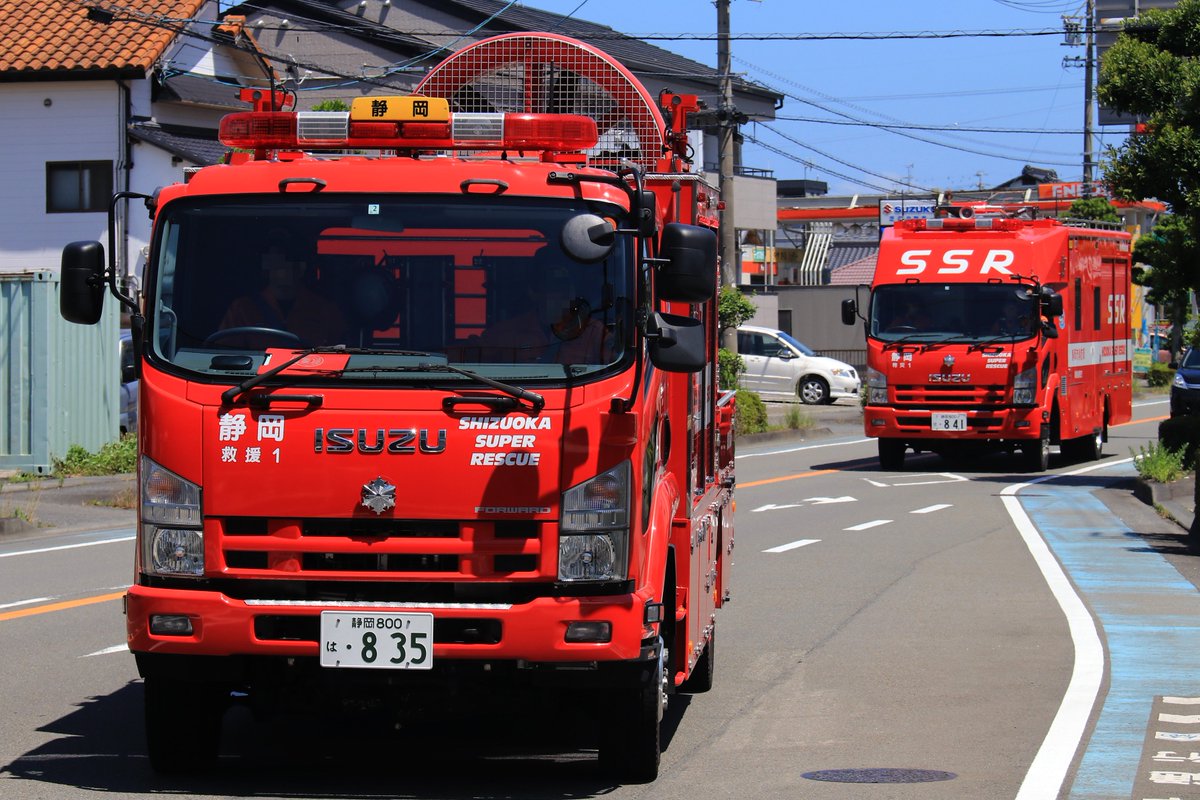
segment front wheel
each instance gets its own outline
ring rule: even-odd
[[[144,713],[147,748],[150,762],[154,770],[164,773],[199,772],[211,767],[218,755],[221,720],[225,709],[222,694],[218,687],[147,676],[144,681]]]
[[[655,663],[653,676],[647,685],[635,688],[618,689],[611,696],[610,716],[602,733],[599,754],[601,768],[623,782],[634,783],[649,783],[657,779],[661,758],[661,723],[667,702],[667,653],[660,640],[660,653]]]
[[[1028,472],[1043,472],[1049,467],[1050,441],[1048,429],[1043,429],[1041,437],[1036,440],[1029,440],[1021,446],[1021,458],[1024,469]]]
[[[831,399],[829,386],[821,377],[810,376],[802,379],[798,387],[798,394],[803,404],[817,405],[830,403]]]
[[[902,440],[880,438],[878,442],[878,456],[881,469],[893,471],[902,469],[905,461],[906,451],[906,445]]]

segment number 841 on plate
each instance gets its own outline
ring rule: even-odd
[[[427,670],[433,667],[433,615],[425,613],[323,611],[320,616],[320,663],[322,667],[347,668],[403,669]]]

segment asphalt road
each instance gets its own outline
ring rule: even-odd
[[[718,618],[717,684],[709,694],[671,698],[661,778],[649,786],[614,786],[597,771],[576,730],[563,728],[557,711],[487,720],[461,731],[376,732],[297,719],[271,727],[234,712],[226,717],[222,763],[210,775],[166,779],[150,771],[142,741],[140,686],[124,641],[120,594],[131,575],[132,512],[106,507],[100,530],[43,529],[0,538],[0,638],[7,668],[0,673],[0,796],[58,798],[170,795],[182,797],[683,798],[1051,798],[1200,797],[1191,786],[1191,745],[1157,735],[1188,736],[1189,700],[1200,698],[1191,656],[1200,626],[1195,560],[1182,547],[1182,530],[1133,498],[1129,451],[1154,436],[1156,421],[1114,428],[1102,463],[1075,464],[1052,458],[1053,479],[1030,479],[1003,455],[966,464],[912,456],[901,473],[879,472],[873,442],[863,439],[854,406],[816,408],[821,436],[765,438],[739,444],[734,599]],[[1138,418],[1161,417],[1166,406],[1142,405]],[[43,497],[42,514],[53,514],[53,501]]]

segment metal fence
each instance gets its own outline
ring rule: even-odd
[[[94,326],[81,326],[66,322],[58,312],[59,278],[55,271],[35,271],[0,274],[0,433],[0,470],[18,470],[42,475],[52,471],[54,459],[61,459],[73,444],[93,452],[117,438],[120,389],[118,311],[115,303],[108,302],[101,322]]]

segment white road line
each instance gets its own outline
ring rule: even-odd
[[[867,438],[854,440],[833,442],[818,444],[775,450],[764,452],[740,454],[735,455],[735,461],[749,458],[787,454],[809,450],[870,442],[874,440]]]
[[[1001,491],[1002,502],[1067,619],[1075,653],[1072,675],[1057,713],[1023,781],[1015,800],[1054,800],[1058,797],[1068,769],[1081,743],[1104,677],[1104,653],[1094,620],[1046,543],[1022,507],[1016,495],[1020,490],[1045,481],[1112,467],[1133,459],[1108,461],[1069,472],[1043,476],[1024,483],[1011,485]]]
[[[821,540],[811,539],[803,539],[762,551],[765,553],[782,553],[822,541]]]
[[[120,652],[127,652],[128,648],[126,644],[122,643],[122,644],[113,646],[81,656],[79,658],[85,658],[104,655],[112,654]]]
[[[861,531],[888,524],[893,522],[893,520],[876,520],[849,527],[842,529],[845,531]]]
[[[914,514],[923,514],[930,513],[953,507],[952,504],[936,504],[908,512]]]
[[[4,558],[67,550],[116,543],[132,541],[135,537],[131,535],[117,538],[50,547],[4,553],[0,553],[0,558]]]
[[[50,601],[56,599],[52,597],[40,597],[30,599],[12,602],[4,604],[0,604],[0,609],[4,609]]]

